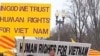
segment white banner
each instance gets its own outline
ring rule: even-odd
[[[22,39],[18,39],[16,43],[18,44],[16,45],[17,51],[17,55],[20,56],[24,56],[22,55],[27,56],[88,56],[88,54],[91,44],[83,43],[77,43],[67,42],[55,41],[41,40],[34,40],[26,39],[23,41]],[[23,43],[24,41],[24,45]],[[23,53],[24,51],[24,55]]]

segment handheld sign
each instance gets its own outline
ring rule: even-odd
[[[23,50],[24,48],[24,56],[31,56],[29,55],[34,56],[50,56],[51,54],[50,53],[54,54],[56,56],[88,56],[88,54],[91,44],[83,43],[76,43],[66,42],[54,41],[40,40],[35,40],[25,39],[24,46],[23,48],[22,44],[23,45],[22,39],[18,39],[16,43],[17,43],[16,48],[17,46],[17,54],[18,56],[22,56]],[[53,50],[55,51],[52,51]]]
[[[49,37],[50,33],[50,19],[51,5],[49,4],[45,4],[31,3],[1,3],[0,8],[0,35],[11,35],[18,36],[16,35],[20,36],[24,36],[22,35],[26,36],[30,36],[43,37]]]

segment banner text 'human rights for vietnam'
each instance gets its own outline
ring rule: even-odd
[[[41,37],[45,36],[45,37],[49,36],[50,30],[50,7],[51,9],[50,4],[29,4],[25,3],[27,4],[23,3],[2,3],[0,7],[0,12],[2,15],[0,17],[0,23],[2,23],[4,24],[1,24],[0,29],[0,33],[5,33],[10,34],[8,33],[12,34],[11,33],[15,35],[20,35],[24,34],[25,35],[29,35],[29,36],[31,35]]]

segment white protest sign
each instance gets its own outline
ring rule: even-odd
[[[23,46],[23,40],[22,39],[18,39],[16,43],[18,44],[16,46],[17,50],[17,54],[18,56],[22,56],[23,54],[22,55],[23,51],[24,48],[24,51],[24,56],[50,56],[50,51],[53,47],[54,53],[55,51],[55,56],[88,56],[88,54],[91,44],[83,43],[76,43],[68,42],[54,41],[40,40],[35,40],[25,39],[24,43],[24,47]]]

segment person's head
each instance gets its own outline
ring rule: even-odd
[[[51,49],[49,53],[49,56],[55,56],[55,50],[53,49]]]

